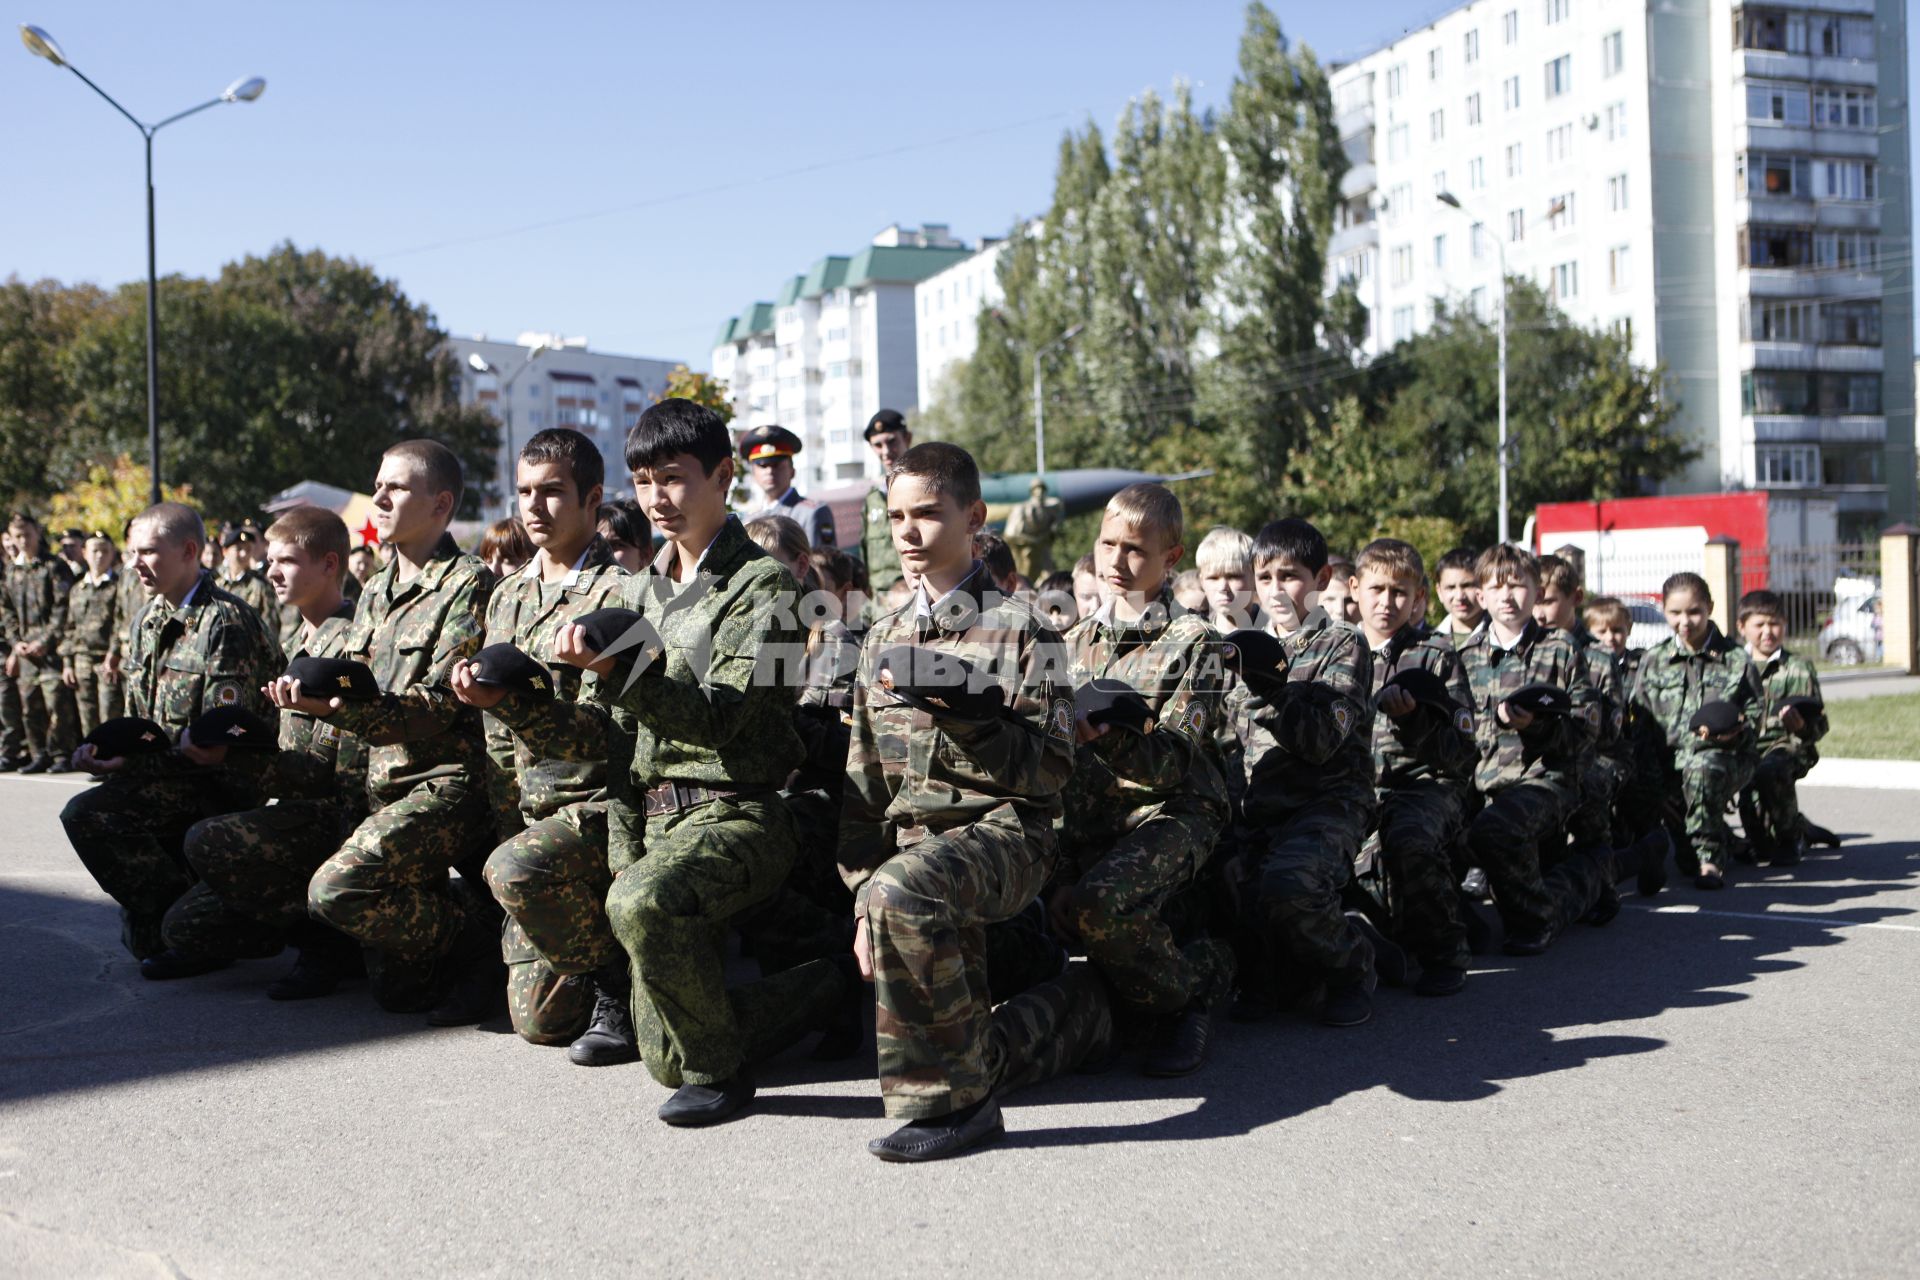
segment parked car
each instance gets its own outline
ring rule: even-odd
[[[1642,601],[1628,601],[1627,606],[1632,622],[1632,627],[1627,643],[1630,650],[1642,650],[1650,648],[1674,634],[1658,604]]]
[[[1883,606],[1881,592],[1876,589],[1866,594],[1841,595],[1836,601],[1835,610],[1817,635],[1817,649],[1827,662],[1837,665],[1877,664],[1883,661]]]

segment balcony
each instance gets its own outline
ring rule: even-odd
[[[1350,167],[1342,178],[1340,185],[1340,195],[1342,199],[1351,199],[1374,191],[1377,186],[1377,169],[1375,164],[1367,163]]]
[[[1369,220],[1333,232],[1329,241],[1326,256],[1331,260],[1335,260],[1362,248],[1379,246],[1379,225],[1377,220]]]

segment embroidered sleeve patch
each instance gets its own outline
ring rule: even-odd
[[[1071,740],[1073,736],[1073,715],[1070,702],[1064,698],[1058,698],[1053,703],[1049,714],[1048,731],[1050,735],[1065,740]]]

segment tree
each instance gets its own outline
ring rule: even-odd
[[[58,446],[70,431],[69,410],[74,393],[59,359],[62,348],[109,303],[109,296],[91,285],[68,288],[48,279],[31,285],[11,277],[0,288],[0,494],[10,497],[16,505],[33,505],[54,488],[50,468]]]
[[[85,478],[52,495],[47,512],[48,528],[79,528],[86,531],[102,530],[119,542],[124,525],[148,506],[151,493],[151,470],[123,453],[108,463],[91,466]],[[163,485],[163,499],[194,505],[192,485]]]
[[[669,374],[664,389],[655,399],[655,403],[668,398],[681,398],[688,399],[712,409],[729,423],[735,415],[726,382],[708,374],[690,371],[689,367],[683,364],[675,367]]]

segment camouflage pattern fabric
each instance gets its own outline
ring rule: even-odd
[[[1798,841],[1803,829],[1795,785],[1819,759],[1816,743],[1830,728],[1824,709],[1815,718],[1807,737],[1788,731],[1779,719],[1786,700],[1795,697],[1822,698],[1818,675],[1808,660],[1783,648],[1764,660],[1750,653],[1762,685],[1765,707],[1756,747],[1758,754],[1750,790],[1741,797],[1742,822],[1750,839],[1777,849]]]
[[[1557,931],[1580,919],[1598,900],[1601,890],[1612,878],[1612,864],[1577,851],[1562,858],[1542,872],[1541,840],[1560,832],[1577,797],[1574,789],[1543,777],[1515,782],[1489,798],[1468,827],[1468,844],[1474,862],[1485,871],[1504,927],[1509,937],[1531,937],[1549,929]]]
[[[235,578],[220,574],[217,584],[225,591],[248,604],[277,638],[281,632],[282,619],[276,595],[264,574],[257,569],[250,569]]]
[[[509,1009],[516,1032],[535,1044],[569,1043],[583,1032],[591,1016],[596,992],[587,974],[622,955],[606,915],[605,901],[614,878],[608,864],[607,818],[605,804],[578,803],[528,825],[493,851],[485,867],[485,881],[508,916],[501,949],[508,968]]]
[[[1266,697],[1243,683],[1230,709],[1244,753],[1247,780],[1242,809],[1250,826],[1272,826],[1293,811],[1331,799],[1346,799],[1363,817],[1362,829],[1373,805],[1372,724],[1370,657],[1358,630],[1331,620],[1323,609],[1316,607],[1296,630],[1282,639],[1287,659],[1285,690]]]
[[[1589,851],[1605,850],[1626,841],[1615,839],[1613,812],[1619,791],[1632,767],[1632,743],[1628,725],[1628,696],[1625,664],[1614,654],[1598,645],[1594,637],[1582,627],[1572,633],[1582,656],[1600,708],[1600,718],[1591,748],[1585,753],[1579,773],[1578,802],[1568,820],[1568,831],[1576,848]]]
[[[992,1090],[999,1096],[1068,1073],[1107,1053],[1114,1039],[1114,1018],[1108,988],[1090,963],[1076,961],[1057,979],[1038,985],[994,1008],[988,1032],[985,1063]]]
[[[1300,806],[1281,821],[1249,829],[1239,937],[1235,942],[1243,966],[1259,969],[1265,956],[1279,956],[1311,979],[1340,984],[1362,982],[1371,967],[1366,945],[1344,916],[1344,900],[1374,811],[1371,804],[1357,810],[1348,802],[1336,799]],[[1251,977],[1256,989],[1272,976],[1255,972]]]
[[[0,668],[0,759],[10,763],[25,763],[27,759],[24,712],[18,680]],[[11,595],[6,589],[6,577],[11,571],[11,565],[0,570],[0,660],[11,654],[19,633],[18,620],[14,613]]]
[[[1655,776],[1662,779],[1666,801],[1680,806],[1688,848],[1681,853],[1683,868],[1697,860],[1726,866],[1732,838],[1725,813],[1751,778],[1756,758],[1755,745],[1767,705],[1758,674],[1745,649],[1727,638],[1711,623],[1699,650],[1688,650],[1675,635],[1662,640],[1643,654],[1631,696],[1634,707],[1645,716],[1650,727],[1647,740],[1657,759],[1651,764]],[[1731,701],[1741,708],[1744,723],[1738,737],[1724,744],[1698,738],[1688,725],[1693,716],[1707,701]]]
[[[77,735],[84,738],[102,721],[120,716],[124,699],[119,678],[108,679],[104,665],[109,656],[123,654],[122,588],[116,573],[103,578],[81,577],[74,582],[67,599],[67,628],[59,649],[64,667],[75,675],[73,694],[78,712]]]
[[[863,498],[860,551],[867,570],[870,591],[875,601],[883,600],[889,584],[902,575],[902,566],[892,538],[890,522],[887,513],[887,492],[885,487],[877,485]],[[878,617],[883,610],[877,608],[872,615]]]

